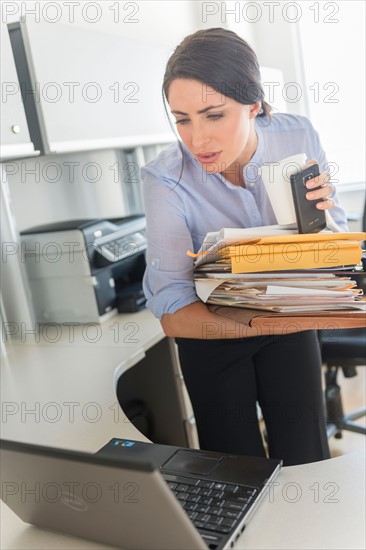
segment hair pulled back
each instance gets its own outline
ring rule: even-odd
[[[177,78],[188,79],[199,81],[225,96],[245,105],[250,105],[261,100],[262,106],[259,116],[269,116],[272,108],[264,100],[264,93],[261,83],[259,65],[256,55],[248,43],[232,31],[218,27],[198,31],[188,36],[178,45],[168,61],[163,82],[163,98],[168,100],[170,84]]]

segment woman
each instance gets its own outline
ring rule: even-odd
[[[176,122],[181,141],[169,147],[142,169],[148,238],[147,266],[144,278],[144,288],[149,308],[161,322],[165,334],[176,338],[182,370],[194,410],[201,449],[265,456],[257,418],[256,402],[260,405],[266,425],[270,456],[283,459],[286,465],[329,459],[321,384],[321,364],[316,332],[308,331],[282,336],[259,336],[247,329],[243,338],[243,325],[211,312],[195,293],[192,259],[185,254],[187,250],[198,251],[207,232],[227,227],[250,227],[275,224],[276,219],[256,167],[304,152],[324,167],[326,160],[316,132],[306,117],[284,114],[270,114],[270,107],[264,100],[257,59],[248,44],[233,32],[219,28],[199,31],[185,38],[169,59],[163,83],[163,91]],[[333,218],[343,229],[346,225],[344,212],[337,204],[329,174],[323,171],[320,177],[321,188],[311,193],[311,186],[318,186],[320,181],[309,180],[309,201],[323,199],[316,207],[332,210]],[[218,330],[206,331],[213,324]]]

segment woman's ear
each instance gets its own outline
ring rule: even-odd
[[[250,104],[249,117],[250,118],[255,118],[261,110],[262,106],[261,102],[259,101],[255,103],[251,105]]]

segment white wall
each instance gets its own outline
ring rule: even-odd
[[[27,1],[21,1],[7,2],[8,6],[2,7],[2,18],[7,23],[18,21],[23,17],[35,21],[46,21],[51,24],[64,23],[120,35],[173,47],[188,34],[200,28],[215,26],[222,26],[219,13],[217,16],[211,15],[205,24],[203,20],[204,7],[209,2],[200,2],[193,0],[176,0],[172,1],[162,0],[116,1],[104,0],[94,1],[84,0],[65,2],[58,0],[53,2]]]
[[[328,154],[328,160],[334,162],[338,169],[336,176],[340,184],[359,183],[361,188],[365,181],[365,153],[366,149],[365,136],[365,123],[366,119],[365,104],[365,69],[366,63],[365,54],[366,50],[365,35],[366,3],[361,0],[351,0],[328,4],[330,8],[319,13],[305,13],[300,24],[301,40],[306,76],[306,88],[309,92],[309,116],[321,131],[322,139]],[[314,16],[319,21],[314,24]]]

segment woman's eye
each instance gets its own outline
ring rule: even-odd
[[[190,121],[188,120],[190,119],[179,119],[181,120],[177,120],[175,121],[176,125],[180,125],[185,124]]]
[[[211,114],[206,117],[211,120],[216,120],[220,119],[224,116],[223,113],[217,113],[215,114]]]

